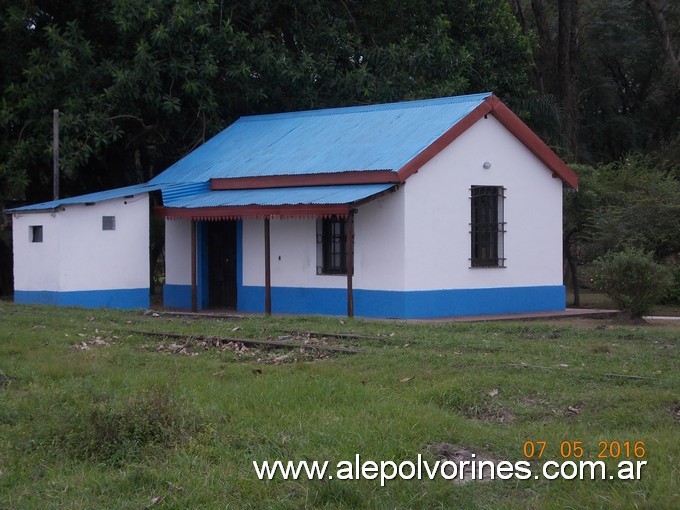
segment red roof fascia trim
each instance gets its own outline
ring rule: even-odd
[[[349,214],[349,204],[328,205],[303,204],[299,205],[263,206],[258,205],[190,208],[154,207],[154,215],[174,219],[213,220],[274,217],[291,218],[345,216]]]
[[[499,100],[492,96],[495,101],[492,113],[495,118],[519,140],[540,160],[560,178],[572,188],[577,189],[578,185],[578,175],[544,142],[515,114]]]
[[[441,136],[411,160],[397,172],[403,182],[418,171],[421,167],[429,161],[485,115],[492,111],[493,107],[491,100],[493,95],[486,99],[471,112],[448,130]]]
[[[266,176],[227,178],[214,178],[210,180],[210,187],[211,191],[222,190],[234,190],[317,186],[340,185],[400,183],[400,178],[398,174],[390,170],[365,170],[363,171],[351,171],[317,174]]]

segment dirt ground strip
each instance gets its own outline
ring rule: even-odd
[[[357,352],[350,347],[343,345],[338,338],[322,336],[323,334],[301,332],[261,340],[241,339],[226,339],[218,337],[209,337],[174,334],[169,338],[158,332],[133,332],[162,338],[159,342],[144,344],[139,348],[158,353],[188,356],[196,356],[203,352],[233,352],[237,361],[267,364],[277,364],[316,361],[336,357],[341,354]],[[105,336],[103,331],[101,335],[90,337],[84,334],[78,334],[83,340],[69,346],[74,350],[87,350],[95,348],[108,347],[120,339],[120,335]],[[261,342],[263,345],[251,345],[255,342]]]
[[[215,338],[197,339],[189,337],[183,340],[175,341],[162,341],[154,345],[145,345],[141,347],[161,353],[194,356],[206,351],[233,351],[238,361],[266,364],[278,364],[315,361],[336,357],[338,352],[314,349],[313,346],[326,346],[329,342],[324,338],[304,338],[290,335],[285,337],[277,337],[281,341],[289,341],[296,344],[304,343],[308,348],[304,346],[278,347],[271,347],[263,346],[259,347],[249,346],[239,341],[229,341],[225,342]]]
[[[449,461],[454,463],[458,466],[454,477],[454,470],[453,466],[447,466],[451,469],[445,469],[447,476],[452,477],[453,484],[464,484],[473,481],[484,482],[488,482],[495,479],[495,467],[501,460],[496,459],[487,453],[480,451],[472,451],[471,449],[448,443],[436,443],[428,446],[427,451],[440,461]],[[478,468],[480,462],[484,462],[483,470]],[[493,465],[492,469],[489,463]]]
[[[673,408],[671,409],[671,413],[675,420],[680,424],[680,404],[678,404]]]

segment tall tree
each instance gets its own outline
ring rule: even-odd
[[[657,150],[676,136],[679,128],[677,103],[680,99],[680,83],[671,73],[658,37],[654,21],[643,4],[635,0],[619,0],[594,5],[584,35],[587,41],[583,46],[583,57],[580,65],[581,85],[581,120],[586,149],[585,155],[592,161],[610,161],[620,159],[632,151],[647,152]]]
[[[578,113],[579,108],[578,101],[578,74],[577,70],[579,45],[579,0],[558,0],[558,33],[557,56],[558,96],[562,102],[564,115],[564,124],[566,135],[568,153],[573,160],[578,160]]]
[[[679,3],[662,0],[508,0],[529,37],[534,35],[537,45],[533,53],[537,70],[531,74],[534,86],[540,94],[534,104],[531,124],[569,160],[589,163],[617,161],[631,151],[657,151],[680,143],[676,141],[679,129],[677,110],[680,81],[677,74],[678,40],[680,33]],[[544,115],[546,105],[556,105],[558,115]]]
[[[667,0],[643,0],[645,4],[648,8],[655,22],[659,34],[660,42],[662,46],[672,73],[680,85],[680,53],[676,52],[677,47],[674,41],[677,36],[677,25],[675,28],[675,38],[672,32],[672,28],[666,20],[666,12],[677,17],[677,4],[675,4],[675,12],[671,13],[672,6],[674,3]]]
[[[143,181],[160,171],[240,115],[495,90],[506,99],[518,100],[527,95],[526,65],[530,60],[529,39],[523,36],[505,0],[454,1],[384,0],[373,2],[322,0],[106,0],[97,4],[84,0],[0,0],[0,14],[6,21],[0,28],[1,41],[11,43],[2,49],[0,120],[0,199],[11,197],[35,201],[49,198],[50,176],[51,111],[57,107],[62,113],[62,191],[67,195]]]

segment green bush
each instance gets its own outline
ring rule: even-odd
[[[650,312],[653,306],[658,303],[665,294],[670,285],[671,278],[670,269],[656,262],[651,253],[647,253],[637,248],[629,247],[620,252],[609,252],[595,261],[595,272],[593,282],[595,289],[606,293],[616,304],[621,310],[629,313],[632,319],[637,319]]]
[[[675,305],[680,304],[680,266],[676,266],[672,271],[672,279],[671,284],[662,299],[660,303],[666,304],[670,304]]]
[[[186,401],[176,398],[168,387],[160,386],[138,393],[123,401],[102,401],[91,404],[89,415],[85,420],[78,420],[72,423],[68,434],[77,452],[88,458],[95,458],[115,464],[121,464],[147,447],[171,448],[186,441],[203,430],[204,426],[203,416]]]

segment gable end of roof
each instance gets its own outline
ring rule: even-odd
[[[515,114],[495,96],[491,95],[487,98],[471,112],[453,126],[423,151],[401,168],[397,172],[402,182],[415,173],[426,163],[450,144],[484,116],[491,114],[512,134],[544,164],[552,171],[555,176],[574,189],[578,189],[578,175],[544,142]]]
[[[512,111],[496,97],[493,96],[488,100],[494,104],[491,114],[519,140],[560,179],[574,189],[578,189],[578,175]]]

